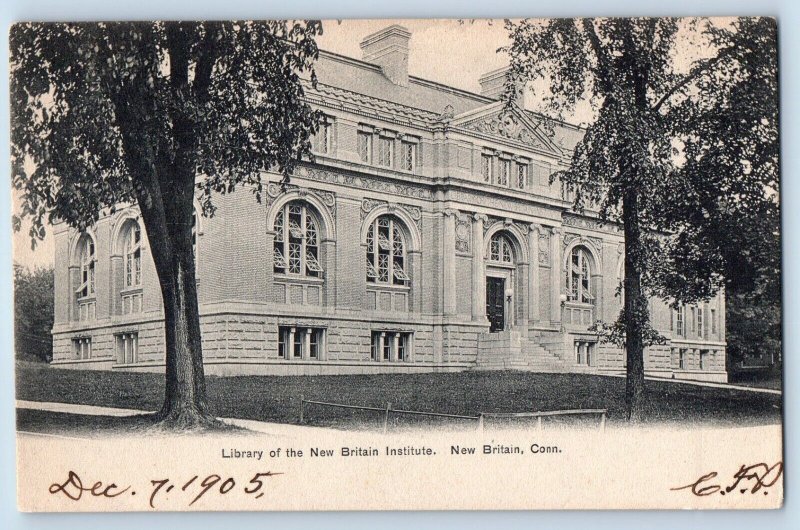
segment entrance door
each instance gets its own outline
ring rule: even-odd
[[[487,277],[486,282],[486,311],[490,324],[490,332],[498,332],[504,330],[505,326],[505,304],[504,300],[505,282],[505,278]]]

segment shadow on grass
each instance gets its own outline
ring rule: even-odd
[[[123,436],[127,437],[134,436],[187,435],[195,436],[224,434],[229,435],[244,434],[252,432],[242,428],[222,423],[213,427],[178,431],[161,427],[155,414],[143,414],[124,416],[90,415],[46,411],[31,409],[17,409],[17,432],[44,434],[53,434],[65,436],[85,438]]]

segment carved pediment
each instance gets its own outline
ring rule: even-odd
[[[502,136],[514,140],[539,148],[545,148],[543,142],[539,139],[537,135],[525,127],[521,120],[511,112],[505,112],[494,117],[472,122],[464,125],[466,129],[472,130],[488,134]]]
[[[515,107],[507,108],[500,104],[495,103],[479,112],[473,112],[455,119],[453,125],[467,130],[507,139],[522,143],[528,146],[558,155],[560,151],[539,129],[535,123],[520,110]]]

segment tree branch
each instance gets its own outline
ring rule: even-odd
[[[716,56],[698,65],[694,68],[688,74],[665,93],[653,107],[652,111],[657,112],[664,103],[676,93],[680,90],[684,88],[690,83],[696,79],[702,74],[710,70],[735,50],[731,47],[724,49]]]
[[[195,69],[194,86],[194,90],[199,102],[204,103],[208,101],[209,95],[209,91],[214,64],[216,60],[216,44],[218,32],[220,28],[218,23],[207,22],[203,24],[204,30],[204,36],[202,42],[200,43],[198,57]]]
[[[596,32],[592,19],[588,18],[583,18],[582,24],[597,60],[598,66],[598,77],[600,81],[601,89],[605,94],[610,93],[613,88],[611,72],[610,60]]]

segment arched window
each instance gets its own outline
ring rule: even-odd
[[[319,255],[320,235],[316,218],[310,206],[298,201],[294,201],[286,204],[276,215],[274,225],[275,236],[274,247],[274,272],[285,274],[318,277],[322,274],[323,270],[319,262]]]
[[[374,219],[367,232],[367,281],[371,283],[395,285],[409,285],[410,279],[406,271],[407,261],[405,240],[400,221],[390,215],[384,215]]]
[[[95,254],[95,245],[93,240],[90,236],[85,235],[82,240],[80,248],[80,279],[81,283],[76,292],[79,298],[85,298],[95,295],[95,265],[96,261]]]
[[[490,241],[489,256],[489,260],[495,262],[505,264],[513,264],[513,248],[511,243],[507,236],[500,232],[498,232],[492,236]]]
[[[568,300],[583,303],[592,303],[593,297],[591,294],[591,275],[590,258],[588,252],[583,248],[575,246],[572,250],[566,273],[566,291]]]
[[[125,267],[125,279],[124,284],[126,288],[133,288],[141,286],[141,229],[137,222],[133,221],[128,223],[124,234],[123,245],[123,256]]]

